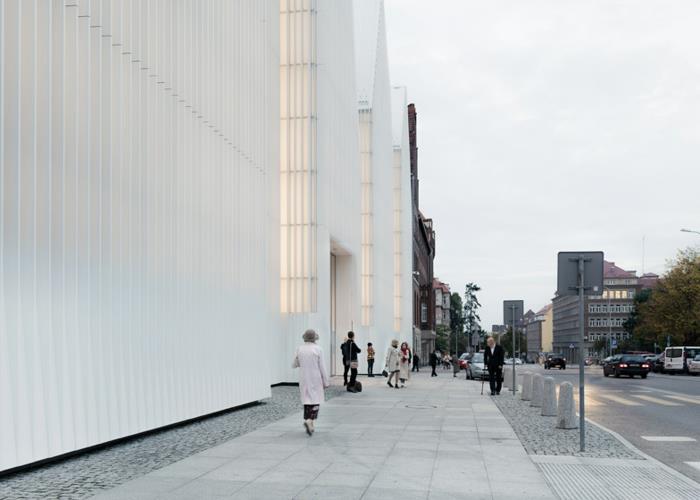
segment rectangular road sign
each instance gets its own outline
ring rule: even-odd
[[[578,295],[578,259],[583,256],[585,265],[584,272],[585,295],[601,295],[603,291],[603,252],[598,251],[594,252],[559,252],[558,257],[557,290],[558,295]]]
[[[504,317],[504,325],[512,325],[514,318],[516,322],[521,319],[524,313],[524,300],[504,300],[503,305]]]

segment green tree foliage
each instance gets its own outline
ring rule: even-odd
[[[500,339],[500,345],[504,348],[507,357],[512,356],[513,350],[513,342],[512,327],[509,326],[505,335],[502,335]],[[525,334],[520,330],[516,330],[518,344],[518,348],[520,353],[527,353],[527,338]]]
[[[697,345],[700,341],[700,252],[696,249],[687,249],[680,252],[675,260],[671,262],[670,269],[660,280],[656,288],[651,292],[649,297],[635,308],[634,323],[630,325],[637,343],[648,348],[655,342],[665,346],[667,334],[671,336],[671,345]]]
[[[460,294],[455,292],[450,295],[450,330],[459,334],[464,332],[465,321],[463,309],[463,303]]]
[[[478,313],[478,310],[481,306],[476,294],[482,289],[476,284],[470,282],[465,287],[464,302],[463,306],[464,316],[464,320],[466,324],[466,331],[471,332],[473,327],[477,325],[480,321],[480,317]]]
[[[594,342],[593,347],[594,351],[600,355],[603,355],[607,353],[608,347],[608,339],[606,338],[599,338]]]
[[[451,342],[452,332],[450,328],[446,325],[441,324],[436,326],[436,349],[442,352],[451,352],[454,348],[454,341]]]

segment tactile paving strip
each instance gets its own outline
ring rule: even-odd
[[[538,461],[537,465],[556,494],[563,500],[606,500],[650,498],[688,500],[700,500],[700,489],[661,468],[639,465],[640,461],[619,460],[620,465],[613,465],[609,459],[603,466],[590,463],[557,463],[543,457],[544,461]]]

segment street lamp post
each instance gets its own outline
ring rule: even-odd
[[[681,232],[692,233],[700,235],[700,231],[683,228],[683,229],[680,230]]]

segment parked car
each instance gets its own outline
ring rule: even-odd
[[[469,364],[470,359],[474,355],[471,353],[463,353],[460,357],[458,361],[460,370],[466,370]]]
[[[664,353],[653,355],[645,355],[644,358],[651,366],[651,370],[655,373],[659,372],[663,372],[664,364]]]
[[[484,358],[483,353],[474,353],[467,367],[467,379],[482,379],[487,378],[488,372],[484,364]]]
[[[618,378],[622,375],[627,375],[632,379],[636,374],[645,379],[651,369],[651,364],[642,357],[644,356],[619,354],[606,359],[606,361],[603,366],[603,373],[605,377],[612,375]]]
[[[566,369],[566,359],[563,354],[559,353],[549,353],[545,359],[544,368],[547,369],[552,369],[553,367],[557,367],[560,369]]]
[[[667,347],[665,350],[665,354],[664,371],[671,374],[676,373],[688,373],[688,360],[694,359],[696,355],[700,354],[700,346],[679,346],[677,347]]]
[[[688,371],[691,375],[696,376],[700,373],[700,354],[697,354],[692,360],[688,361]]]

